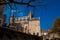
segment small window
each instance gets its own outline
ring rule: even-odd
[[[25,29],[26,31],[27,29],[27,25]]]
[[[35,33],[32,34],[35,35]]]
[[[39,35],[38,31],[37,34],[38,35]]]

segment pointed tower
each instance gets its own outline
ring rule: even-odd
[[[28,15],[29,19],[31,20],[33,17],[32,11],[30,11]]]

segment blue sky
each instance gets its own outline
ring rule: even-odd
[[[34,17],[40,17],[40,25],[41,25],[42,30],[47,30],[52,27],[56,18],[60,18],[60,0],[39,0],[40,1],[44,3],[41,3],[41,5],[43,5],[43,6],[37,6],[36,8],[33,8],[33,7],[27,7],[23,5],[16,5],[17,9],[22,12],[18,12],[16,13],[16,16],[18,15],[18,16],[26,16],[29,13],[30,9],[34,15]],[[7,19],[6,22],[8,22],[8,20],[11,12],[9,11],[9,6],[7,5],[6,8],[5,7],[4,14],[6,14],[7,15],[7,18],[6,18]],[[38,2],[36,2],[37,4]],[[37,0],[38,1],[38,0]],[[15,9],[14,10],[15,10]],[[21,13],[22,13],[22,14]]]

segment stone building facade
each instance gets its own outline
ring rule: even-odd
[[[0,27],[0,40],[42,40],[42,37],[40,37],[36,35],[32,35],[20,32],[12,30],[8,28],[4,28]]]
[[[60,35],[57,33],[48,33],[47,35],[43,35],[43,40],[60,40]]]
[[[14,23],[13,24],[15,23],[17,25],[19,24],[21,26],[16,26],[19,28],[17,29],[21,28],[19,29],[23,28],[23,31],[21,31],[28,34],[29,32],[29,34],[41,36],[41,32],[40,25],[40,18],[34,18],[32,12],[30,11],[28,15],[29,16],[17,17],[19,18],[14,18],[14,16],[11,16],[10,19],[10,24]]]

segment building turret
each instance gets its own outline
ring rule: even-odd
[[[33,17],[32,11],[30,11],[28,15],[29,19],[31,20]]]

